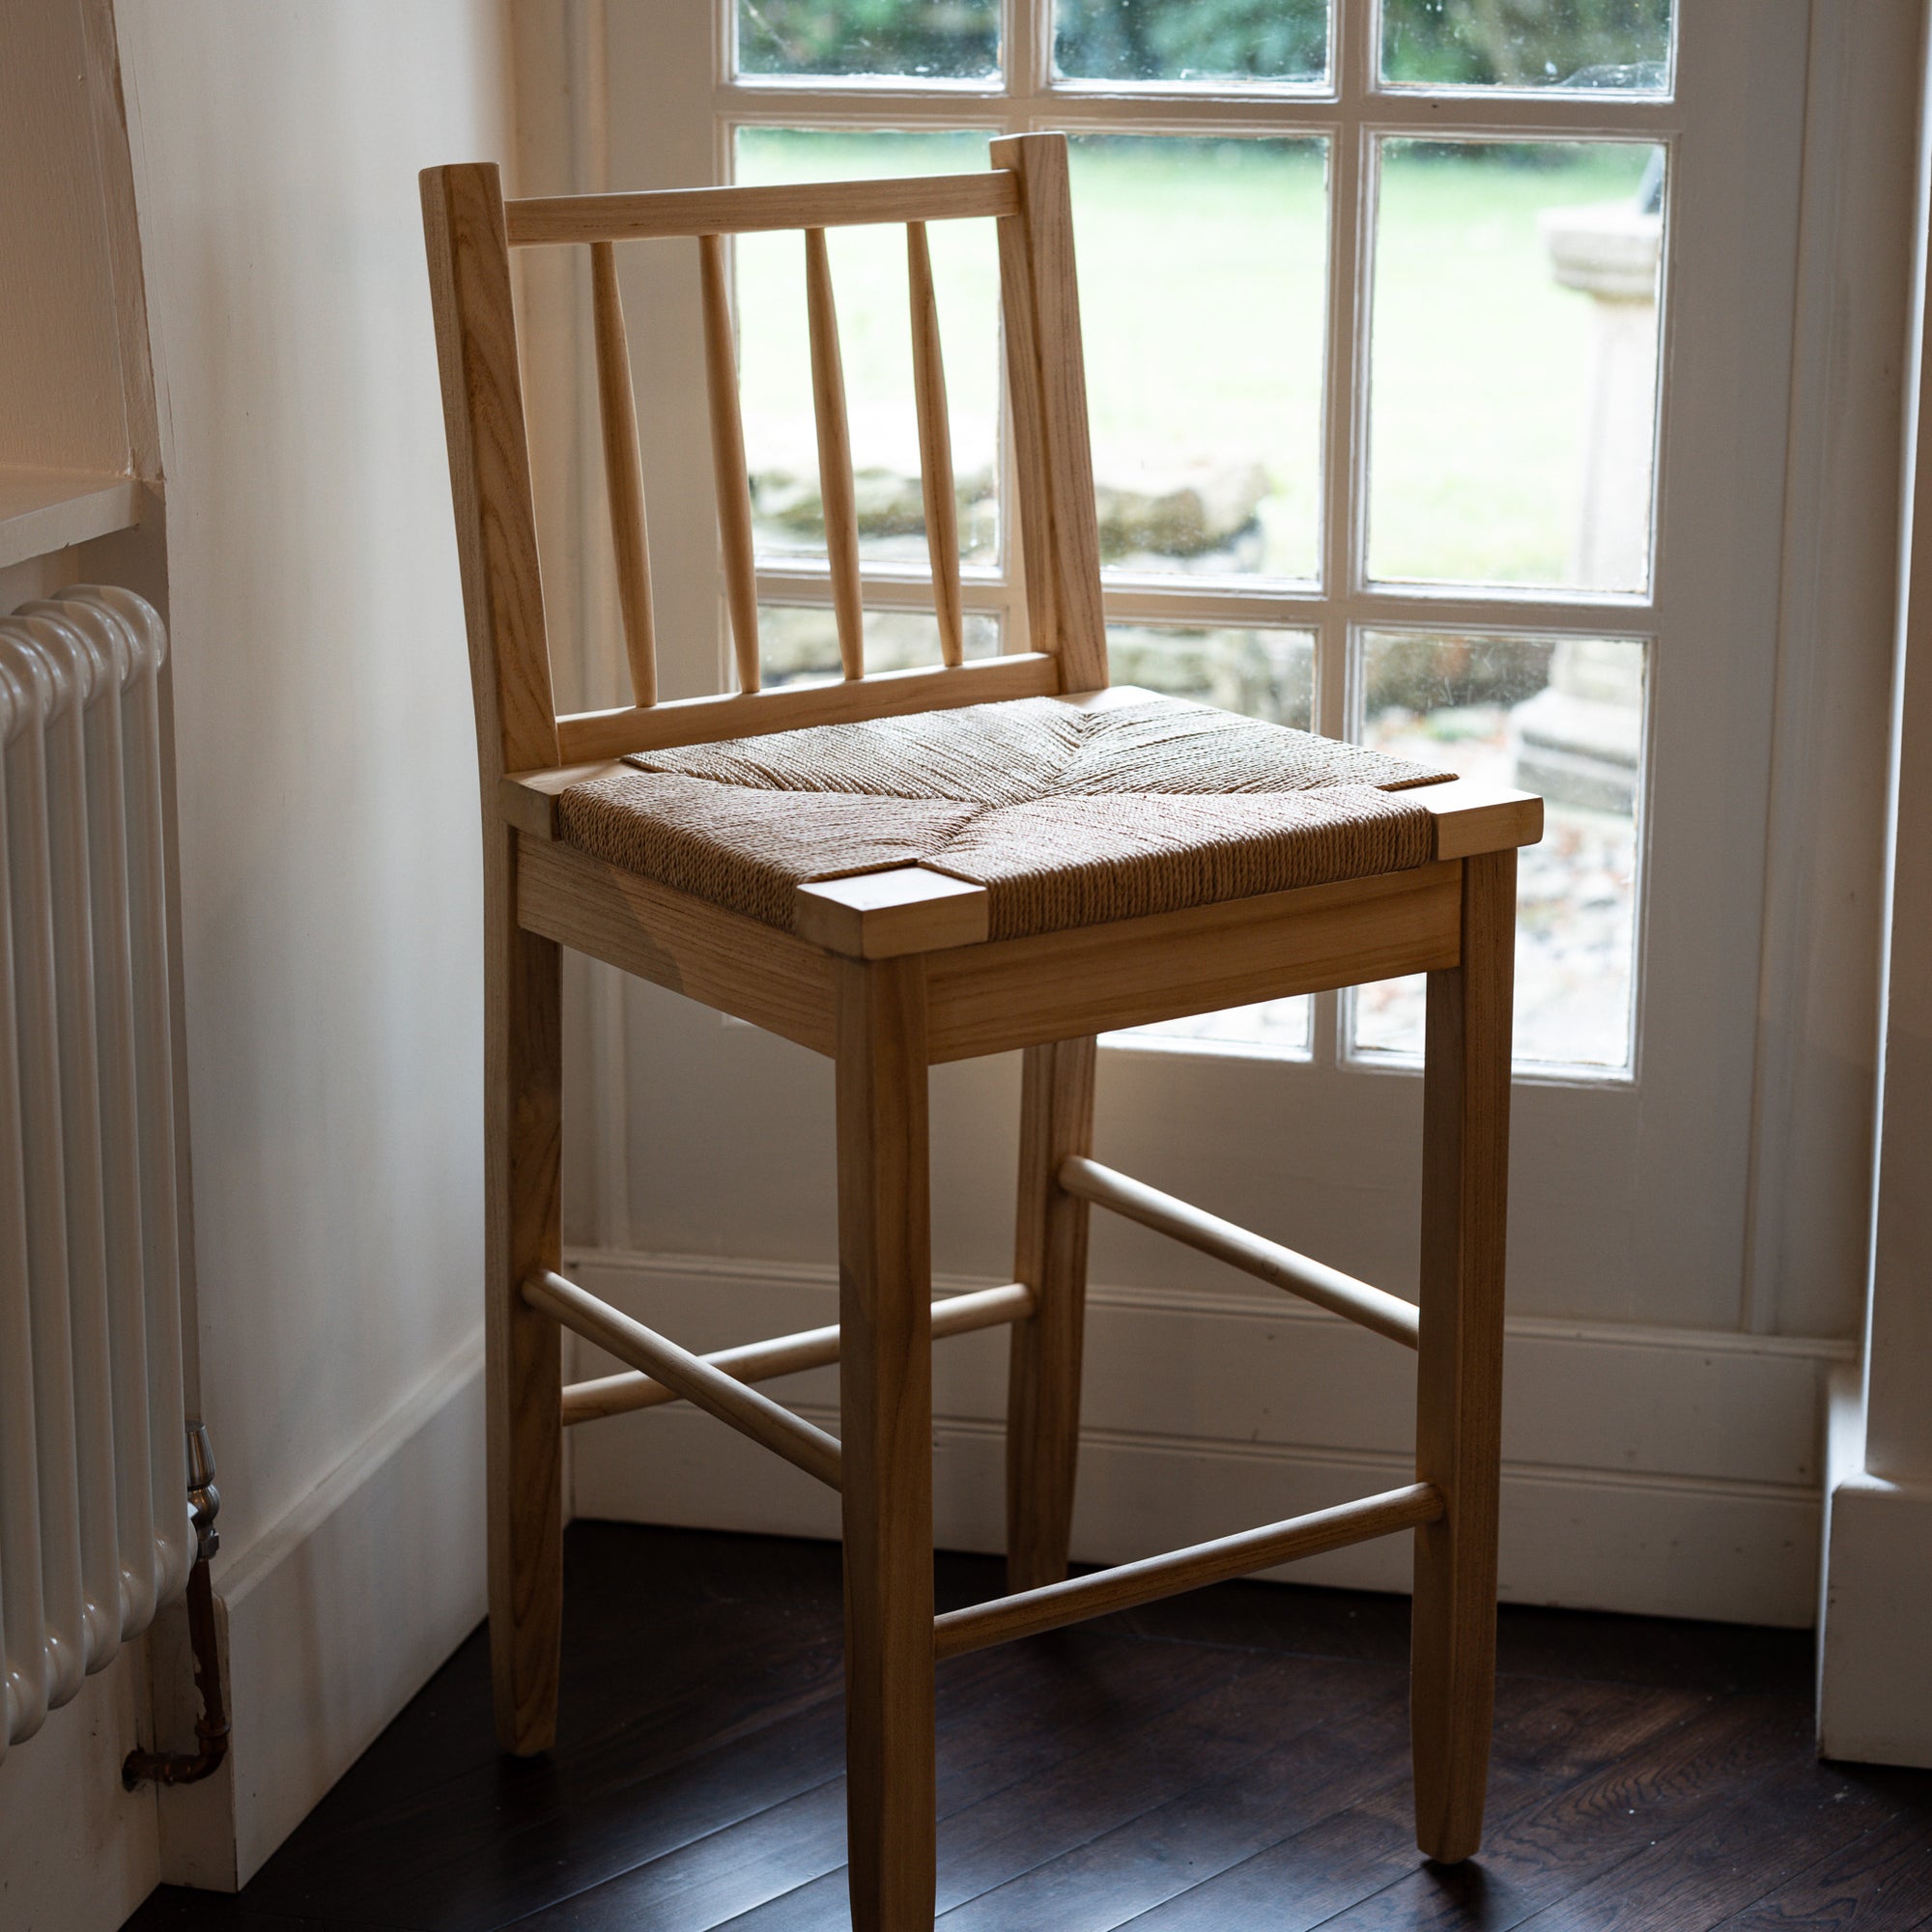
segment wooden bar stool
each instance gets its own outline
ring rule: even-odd
[[[1541,801],[1147,692],[1109,690],[1064,137],[997,139],[985,175],[504,201],[492,164],[427,170],[423,194],[477,718],[486,859],[490,1611],[497,1730],[508,1750],[539,1752],[554,1740],[559,1646],[561,1429],[673,1399],[693,1402],[842,1492],[851,1883],[854,1926],[887,1932],[930,1925],[934,1899],[934,1672],[936,1660],[1368,1538],[1415,1531],[1412,1729],[1419,1845],[1435,1860],[1461,1861],[1479,1844],[1492,1707],[1515,848],[1541,836]],[[607,1306],[559,1274],[559,947],[567,945],[836,1058],[840,1286],[839,1326],[699,1357]],[[1067,1581],[1090,1203],[1159,1230],[1420,1351],[1415,1481],[1368,1498]],[[1164,1196],[1091,1157],[1096,1034],[1105,1029],[1411,973],[1429,975],[1420,1307]],[[512,246],[589,244],[606,457],[635,706],[558,718],[553,696],[508,266]],[[658,703],[642,489],[613,243],[662,235],[696,237],[706,332],[715,481],[739,691]],[[722,237],[802,228],[822,485],[843,680],[761,691],[751,519]],[[867,677],[862,659],[858,537],[826,228],[852,222],[906,225],[924,496],[943,666]],[[965,664],[952,477],[925,224],[972,217],[996,221],[1030,649]],[[933,1304],[929,1283],[926,1080],[933,1063],[1024,1050],[1015,1281]],[[934,1338],[1009,1323],[1009,1597],[933,1616],[929,1345]],[[757,1392],[757,1380],[836,1360],[842,1366],[838,1441]],[[631,1372],[566,1389],[559,1373],[565,1326],[631,1365]]]

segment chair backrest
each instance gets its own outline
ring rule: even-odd
[[[504,200],[495,163],[433,167],[421,178],[483,778],[724,737],[1104,685],[1107,675],[1090,447],[1064,135],[1035,134],[993,140],[987,174]],[[555,715],[508,265],[513,246],[588,244],[600,407],[622,617],[635,703],[616,711]],[[629,362],[613,251],[619,242],[668,235],[697,238],[719,526],[739,688],[736,695],[658,703],[644,498]],[[761,692],[751,506],[723,237],[795,227],[805,232],[808,316],[823,503],[843,682]],[[858,223],[906,226],[914,372],[924,505],[943,665],[866,676],[853,473],[826,228]],[[997,221],[1007,379],[1030,650],[990,660],[962,661],[960,578],[950,431],[925,224],[974,216]]]

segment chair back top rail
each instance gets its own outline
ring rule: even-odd
[[[511,199],[504,203],[509,244],[523,246],[1014,215],[1021,211],[1019,184],[1012,170],[997,169],[968,174],[786,185],[726,186]]]

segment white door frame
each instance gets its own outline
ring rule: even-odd
[[[1927,262],[1931,257],[1932,64],[1924,73],[1918,171],[1917,315],[1911,345],[1902,577],[1892,767],[1889,911],[1883,1028],[1883,1078],[1863,1377],[1846,1371],[1833,1386],[1820,1626],[1819,1730],[1821,1751],[1835,1757],[1932,1767],[1932,308],[1926,301]]]
[[[1713,813],[1708,864],[1648,908],[1649,974],[1704,971],[1711,906],[1719,904],[1732,982],[1702,1000],[1710,1018],[1650,1035],[1635,1119],[1613,1162],[1556,1163],[1537,1183],[1518,1165],[1517,1353],[1578,1352],[1535,1403],[1519,1369],[1511,1454],[1534,1519],[1559,1509],[1639,1524],[1618,1561],[1628,1583],[1568,1558],[1523,1570],[1520,1594],[1804,1622],[1819,1481],[1814,1429],[1823,1372],[1847,1354],[1859,1278],[1876,944],[1883,777],[1866,778],[1884,713],[1895,482],[1896,355],[1910,192],[1890,184],[1911,122],[1917,0],[1847,8],[1781,0],[1726,42],[1741,104],[1805,130],[1781,177],[1740,157],[1727,173],[1684,168],[1675,242],[1745,262],[1781,254],[1791,300],[1727,332],[1706,328],[1680,276],[1672,355],[1690,359],[1689,390],[1736,402],[1673,412],[1664,488],[1700,511],[1659,557],[1659,628],[1715,641],[1700,662],[1673,649],[1659,687],[1728,693],[1740,741],[1696,748],[1726,771],[1689,799],[1657,798],[1654,821],[1684,808]],[[573,1230],[614,1298],[664,1314],[690,1277],[734,1282],[687,1315],[723,1334],[751,1303],[811,1297],[811,1257],[831,1249],[821,1067],[764,1037],[690,1013],[649,988],[601,998],[577,1035],[573,1160]],[[1364,1189],[1355,1151],[1387,1135],[1405,1082],[1332,1069],[1127,1052],[1110,1055],[1101,1098],[1110,1158],[1398,1288],[1407,1278],[1412,1175],[1396,1159],[1383,1188]],[[696,9],[558,0],[554,31],[588,85],[597,48],[607,76],[601,157],[526,164],[527,187],[699,184],[718,169],[711,26]],[[1120,1455],[1214,1461],[1254,1420],[1230,1414],[1209,1448],[1135,1395],[1163,1301],[1183,1305],[1197,1342],[1223,1316],[1286,1337],[1288,1319],[1169,1251],[1109,1230],[1095,1260],[1123,1323],[1119,1360],[1096,1357],[1088,1388],[1097,1410],[1119,1394]],[[941,1264],[976,1278],[1003,1271],[1010,1072],[994,1062],[935,1082],[935,1227]],[[706,446],[701,386],[643,379],[639,384],[655,544],[715,554],[709,500],[664,455]],[[1293,1362],[1272,1409],[1300,1417],[1265,1460],[1273,1480],[1302,1484],[1349,1460],[1399,1454],[1374,1423],[1330,1426]],[[1623,1299],[1568,1297],[1525,1215],[1566,1216],[1609,1199],[1601,1251],[1623,1245]],[[719,688],[717,599],[659,575],[668,694]],[[586,1439],[579,1445],[579,1506],[722,1520],[736,1506],[718,1490],[638,1489],[585,1473],[617,1461]],[[696,297],[633,269],[624,285],[634,337],[696,361]],[[1675,1575],[1656,1539],[1730,1540],[1736,1522],[1754,1551],[1796,1546],[1739,1588]],[[1630,1103],[1629,1094],[1526,1084],[1519,1090],[1519,1152],[1556,1145],[1559,1109]],[[728,1167],[769,1181],[757,1218],[724,1225],[708,1179]],[[547,548],[594,588],[606,539]],[[1741,566],[1711,571],[1728,518],[1758,532]],[[1727,1151],[1721,1187],[1672,1154],[1686,1141]],[[1692,1440],[1659,1422],[1665,1388],[1702,1419]],[[1285,1118],[1284,1072],[1300,1085],[1320,1132]],[[1558,1412],[1571,1386],[1603,1426],[1577,1431]],[[696,1265],[618,1258],[638,1249],[729,1258]],[[1717,9],[1689,7],[1686,31],[1725,33]],[[953,1424],[973,1437],[979,1403],[962,1388]],[[1094,1554],[1133,1532],[1096,1524]],[[1221,1133],[1230,1114],[1268,1132]],[[1174,1476],[1176,1498],[1210,1486]]]

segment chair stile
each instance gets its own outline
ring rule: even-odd
[[[554,1738],[561,1594],[561,1439],[563,1427],[687,1399],[839,1490],[844,1527],[851,1894],[861,1932],[903,1932],[931,1923],[934,1864],[933,1672],[937,1659],[1371,1537],[1416,1535],[1413,1716],[1418,1843],[1435,1859],[1463,1859],[1479,1841],[1492,1698],[1515,848],[1541,836],[1541,801],[1458,781],[1421,787],[1435,857],[1409,869],[1022,938],[990,939],[984,889],[915,866],[799,887],[792,930],[759,923],[579,851],[558,837],[557,795],[625,753],[1026,696],[1105,702],[1106,650],[1064,137],[996,139],[986,175],[503,201],[494,165],[429,169],[422,184],[478,726],[486,855],[490,1618],[498,1735],[510,1751],[541,1751]],[[840,1307],[838,1325],[699,1356],[604,1305],[560,1273],[558,957],[565,944],[831,1055],[837,1066]],[[1416,1481],[1395,1491],[1068,1581],[1091,1208],[1124,1214],[1418,1351]],[[1117,1174],[1092,1158],[1096,1036],[1102,1029],[1418,971],[1429,977],[1419,1308]],[[601,416],[633,705],[558,718],[554,706],[510,294],[511,247],[589,244]],[[738,691],[659,703],[642,479],[613,244],[648,236],[696,237],[721,553]],[[761,690],[753,528],[724,250],[729,234],[801,229],[822,489],[842,681]],[[826,230],[854,223],[905,225],[922,479],[942,666],[867,675],[854,480]],[[966,663],[954,481],[927,223],[995,219],[1029,651]],[[925,1081],[932,1064],[1016,1048],[1024,1051],[1014,1281],[934,1303],[930,1284]],[[933,1617],[930,1345],[932,1341],[1009,1324],[1007,1598]],[[751,1388],[750,1383],[838,1361],[842,1373],[838,1441]],[[565,1326],[619,1357],[626,1371],[564,1388],[558,1340]]]

